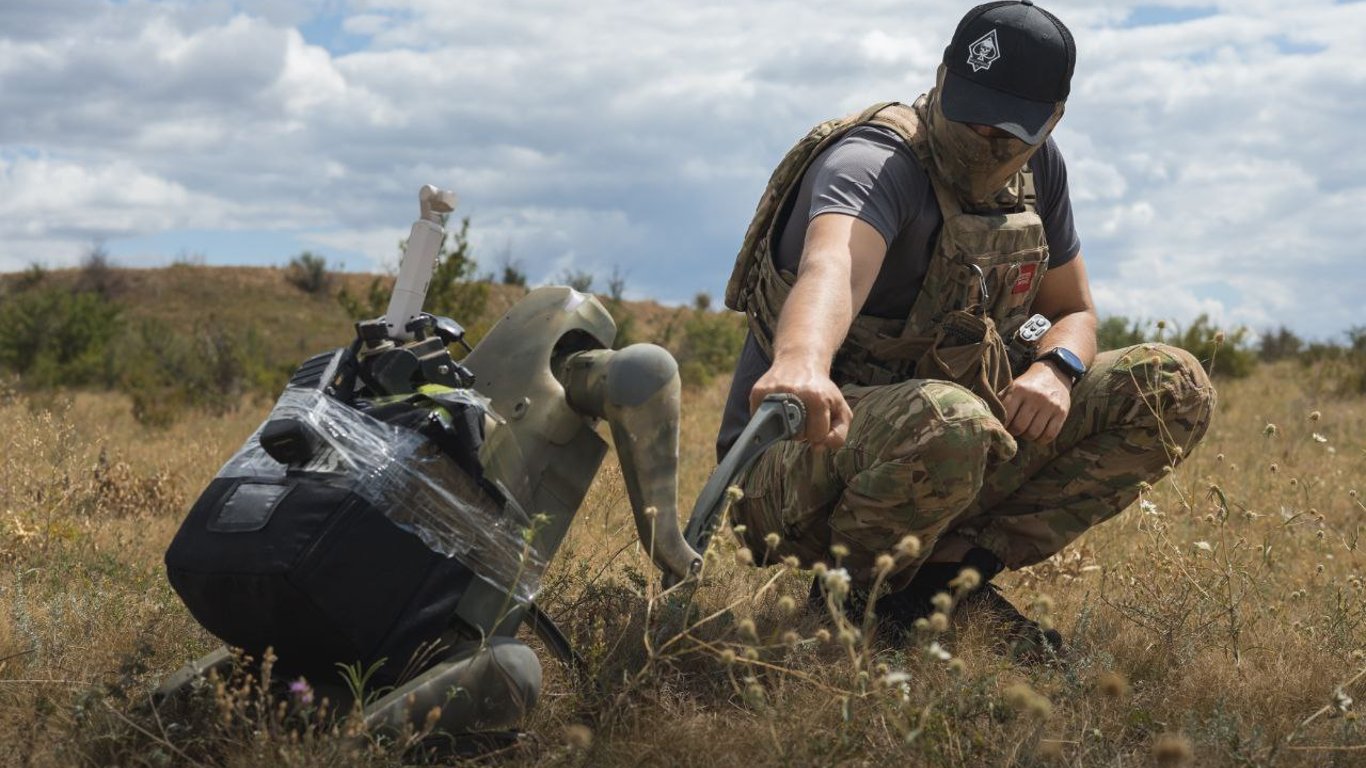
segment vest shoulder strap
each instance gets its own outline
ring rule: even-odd
[[[749,308],[751,295],[755,288],[760,260],[770,258],[772,242],[779,218],[813,160],[826,148],[853,129],[863,125],[875,125],[890,129],[914,148],[925,141],[921,120],[911,106],[898,102],[879,102],[863,110],[817,124],[786,153],[773,172],[752,218],[726,288],[725,305],[731,309],[746,312]]]

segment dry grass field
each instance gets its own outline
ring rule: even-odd
[[[963,621],[897,648],[805,611],[809,572],[744,566],[730,537],[718,536],[691,610],[659,598],[656,574],[636,544],[620,473],[610,456],[564,547],[545,575],[542,603],[564,626],[590,664],[589,679],[574,678],[545,653],[546,682],[523,743],[484,760],[486,764],[592,766],[1059,765],[1366,766],[1366,728],[1350,700],[1366,700],[1366,592],[1363,588],[1366,472],[1366,402],[1331,395],[1326,382],[1287,364],[1220,385],[1219,408],[1205,444],[1136,505],[1045,564],[1001,577],[1007,595],[1064,632],[1072,651],[1064,663],[1022,665],[990,650],[990,628]],[[165,581],[160,558],[190,501],[264,415],[270,404],[250,401],[223,416],[188,417],[161,431],[136,424],[122,395],[78,393],[32,397],[5,391],[0,396],[0,759],[2,765],[405,765],[401,746],[368,739],[344,719],[333,723],[253,705],[253,691],[226,686],[194,717],[170,717],[148,707],[148,694],[165,675],[216,644],[189,617]],[[727,381],[686,393],[681,488],[686,507],[710,471],[713,440]]]

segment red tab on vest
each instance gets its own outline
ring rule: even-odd
[[[1027,293],[1030,289],[1037,269],[1037,264],[1030,263],[1022,265],[1018,276],[1011,291],[1012,295]]]

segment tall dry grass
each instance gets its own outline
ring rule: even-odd
[[[543,604],[561,621],[587,660],[587,675],[573,676],[545,654],[545,694],[526,726],[534,736],[499,753],[497,762],[532,765],[1203,765],[1349,766],[1366,764],[1366,733],[1349,699],[1366,699],[1366,601],[1361,534],[1366,531],[1366,402],[1340,398],[1298,368],[1276,366],[1221,386],[1219,411],[1204,445],[1135,506],[1048,562],[1001,578],[1009,597],[1062,629],[1072,651],[1064,663],[1020,664],[991,650],[991,628],[964,621],[927,629],[900,648],[804,608],[811,573],[784,567],[755,570],[728,536],[717,537],[700,587],[665,595],[634,534],[621,475],[610,458],[544,583]],[[126,401],[108,394],[35,402],[10,394],[0,399],[0,725],[0,763],[22,765],[403,764],[399,750],[329,728],[289,728],[264,713],[248,689],[222,689],[201,717],[151,711],[145,697],[164,675],[215,644],[181,609],[161,574],[160,556],[190,499],[264,414],[264,405],[149,432],[128,418]],[[687,393],[680,486],[686,506],[708,473],[726,381]]]

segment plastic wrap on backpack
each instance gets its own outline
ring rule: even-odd
[[[515,504],[494,499],[431,442],[416,432],[383,422],[312,389],[287,388],[266,421],[289,417],[307,424],[325,444],[306,465],[284,466],[269,455],[259,443],[260,427],[218,473],[219,478],[283,478],[288,471],[335,475],[350,483],[351,490],[381,510],[394,524],[417,535],[432,550],[460,560],[478,575],[527,602],[536,594],[546,562],[527,542],[530,522]]]

